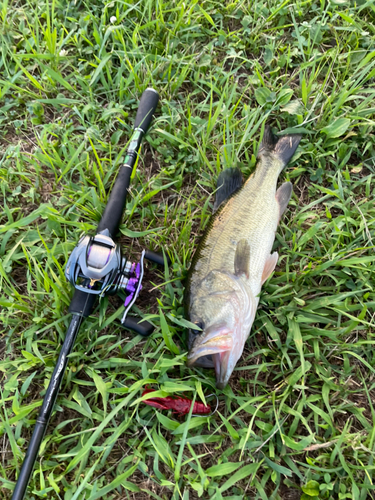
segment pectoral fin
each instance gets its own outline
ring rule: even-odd
[[[262,275],[262,285],[267,280],[274,270],[276,266],[279,257],[277,252],[272,253],[274,254],[270,254],[266,261],[264,269]]]
[[[242,175],[241,171],[237,168],[230,168],[221,172],[218,178],[217,183],[217,188],[213,210],[215,212],[223,202],[230,198],[234,192],[236,192],[242,185]]]
[[[293,187],[291,183],[289,182],[284,182],[278,189],[276,193],[276,199],[278,203],[279,207],[279,219],[280,221],[282,215],[286,209],[290,199],[293,191]]]
[[[236,276],[240,276],[244,275],[249,278],[250,254],[250,245],[246,239],[241,239],[237,244],[234,263],[234,272]]]

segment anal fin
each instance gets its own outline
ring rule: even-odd
[[[276,266],[278,259],[279,256],[277,252],[273,252],[275,253],[269,255],[266,261],[263,271],[261,280],[262,280],[261,284],[263,285],[266,280],[267,280],[274,270]]]
[[[250,245],[246,239],[241,239],[237,244],[234,263],[234,272],[236,276],[240,276],[244,275],[249,279],[250,255]]]
[[[293,187],[291,183],[289,182],[285,182],[280,186],[276,192],[276,201],[278,202],[279,208],[279,219],[280,221],[282,215],[286,209],[287,207],[293,191]]]
[[[241,171],[237,168],[230,168],[221,172],[218,178],[217,183],[217,188],[213,210],[216,211],[222,203],[231,197],[242,185],[242,175]]]

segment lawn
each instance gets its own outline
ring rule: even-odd
[[[356,499],[374,498],[375,410],[375,207],[374,203],[375,143],[375,1],[311,0],[168,1],[162,0],[114,1],[2,0],[0,4],[0,149],[0,179],[2,210],[0,214],[0,448],[0,497],[9,500],[70,318],[68,307],[73,292],[64,275],[66,260],[82,234],[94,232],[125,153],[142,90],[152,87],[160,93],[160,102],[151,128],[144,141],[121,228],[121,240],[125,255],[137,260],[143,248],[167,251],[172,263],[167,271],[148,264],[144,285],[134,310],[157,326],[153,335],[146,340],[119,327],[117,320],[123,313],[121,297],[104,298],[95,312],[82,324],[30,484],[27,500],[42,498],[72,500],[119,499]],[[279,227],[274,246],[280,256],[276,271],[263,287],[255,323],[241,359],[226,389],[216,390],[213,370],[187,369],[183,295],[184,278],[212,210],[217,176],[225,168],[238,166],[246,179],[254,170],[257,152],[266,122],[277,132],[300,132],[303,136],[296,154],[279,179],[293,182],[294,194]],[[220,404],[212,416],[179,416],[144,405],[140,397],[146,385],[170,395],[201,399],[215,393]],[[215,408],[215,396],[207,400]]]

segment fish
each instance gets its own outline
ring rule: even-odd
[[[238,168],[229,168],[222,171],[218,177],[214,213],[194,255],[187,277],[184,300],[187,319],[197,327],[188,329],[188,365],[215,369],[217,389],[224,389],[242,353],[256,315],[262,285],[270,277],[278,261],[278,252],[271,253],[278,225],[291,197],[293,189],[291,182],[285,182],[277,189],[278,177],[293,156],[301,139],[301,135],[295,134],[277,136],[273,134],[270,127],[266,125],[258,153],[255,171],[243,185],[242,174]]]

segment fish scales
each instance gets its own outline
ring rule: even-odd
[[[189,332],[189,350],[188,363],[206,367],[215,367],[218,388],[223,388],[228,381],[237,361],[241,355],[252,325],[259,300],[258,296],[263,283],[272,272],[277,262],[278,255],[271,252],[279,220],[288,203],[292,191],[290,183],[285,183],[276,191],[278,176],[295,151],[301,138],[293,135],[275,138],[270,130],[266,128],[258,156],[258,161],[255,172],[246,182],[242,188],[233,194],[229,198],[219,209],[210,222],[195,254],[189,273],[185,296],[185,304],[189,320],[198,326],[198,330]],[[223,184],[217,190],[229,183],[231,171],[229,175],[223,176]]]
[[[276,184],[279,173],[270,168],[269,160],[260,161],[256,171],[247,181],[238,193],[236,193],[214,217],[196,252],[197,256],[192,265],[193,272],[190,276],[189,284],[192,293],[195,286],[199,285],[202,276],[214,269],[221,269],[233,273],[234,263],[234,258],[238,241],[244,238],[248,239],[251,251],[250,280],[256,285],[257,277],[262,274],[266,257],[271,251],[278,222],[279,207],[275,197]]]

